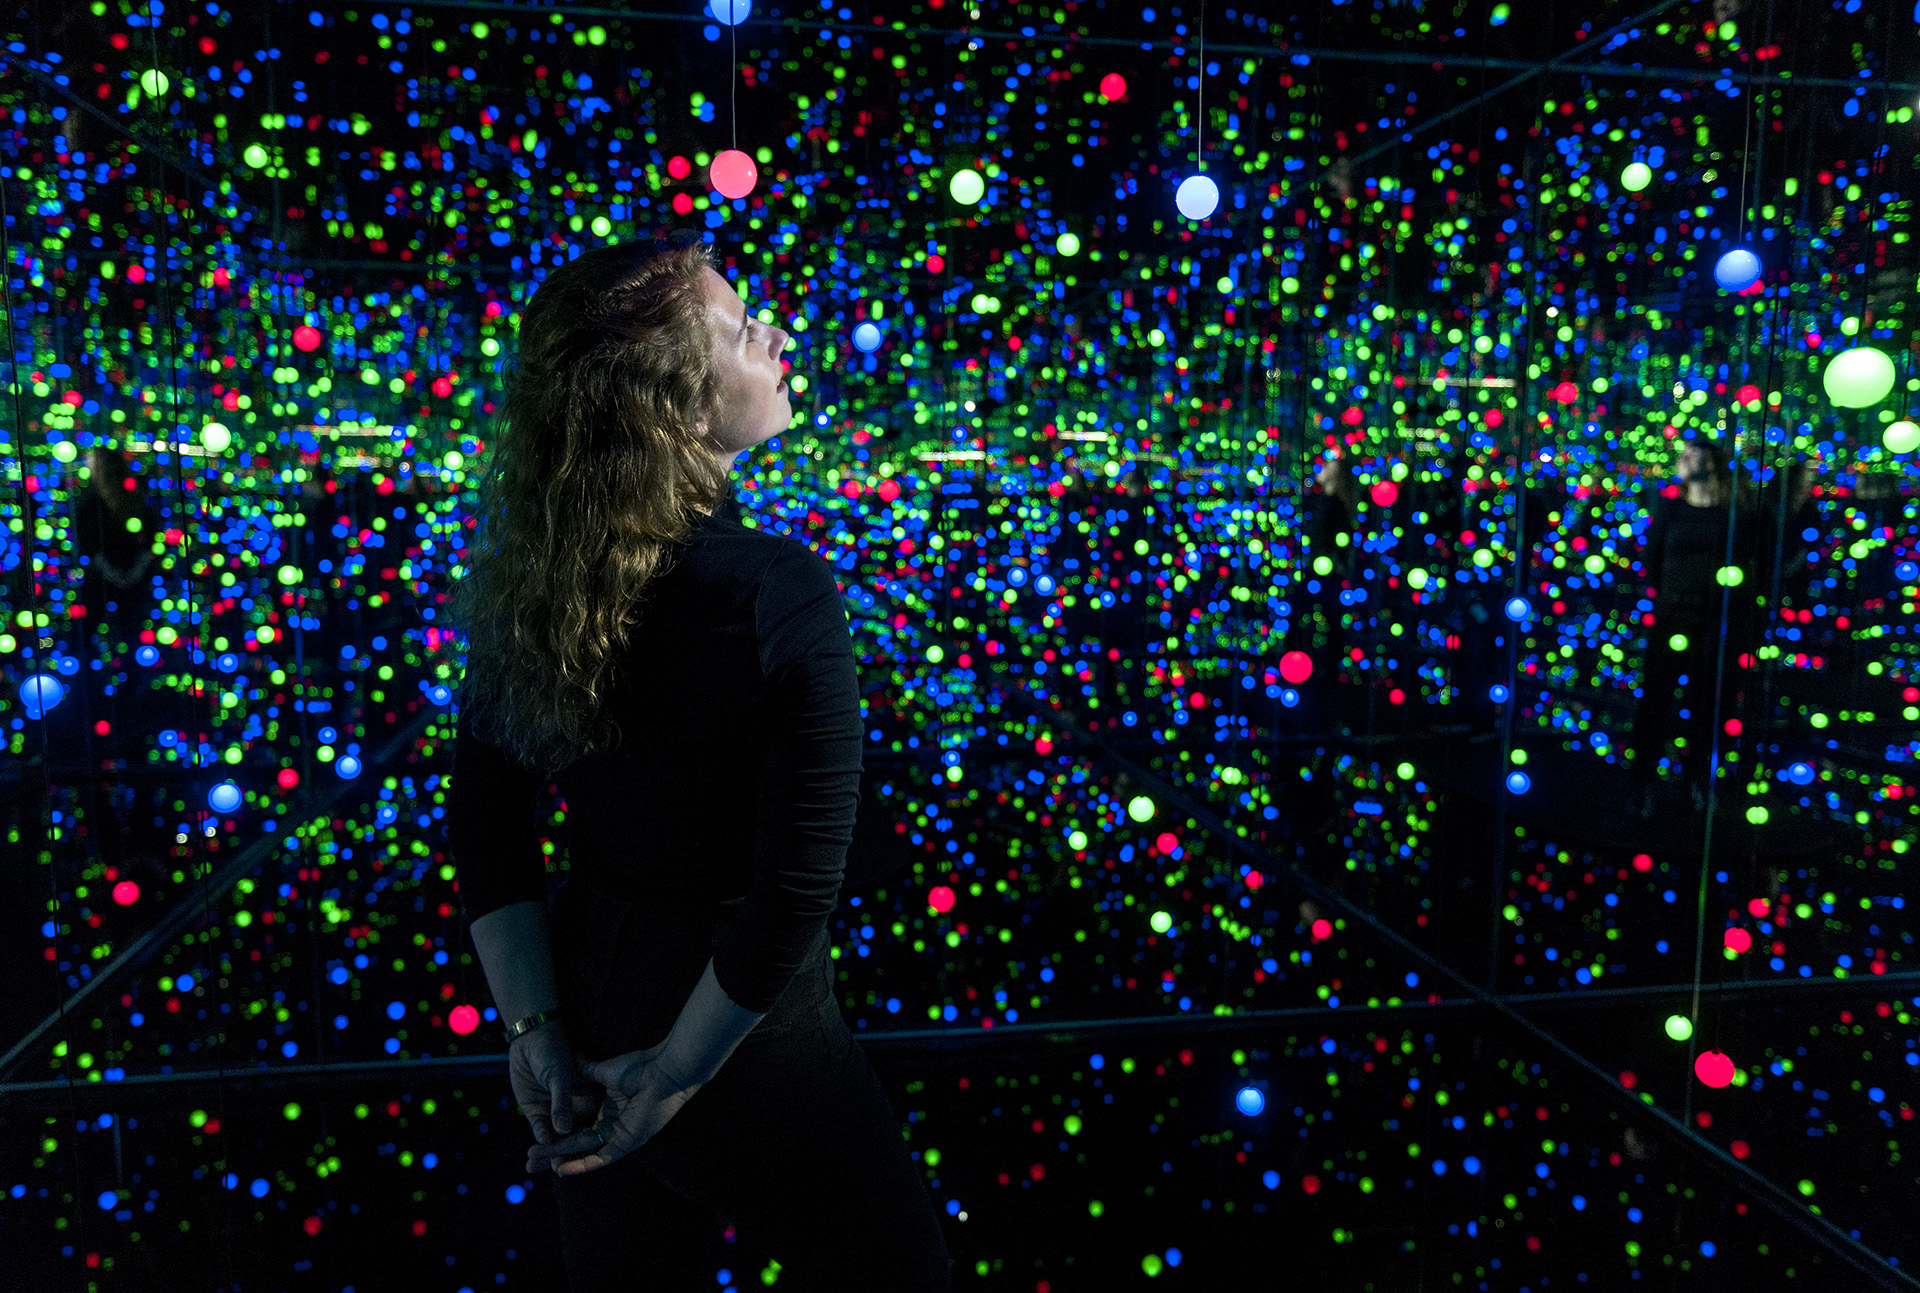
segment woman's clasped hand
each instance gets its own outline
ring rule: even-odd
[[[515,1039],[509,1047],[509,1078],[514,1097],[528,1119],[537,1141],[543,1146],[551,1145],[580,1125],[589,1125],[602,1100],[574,1053],[562,1022],[555,1020],[539,1026]],[[527,1168],[535,1170],[531,1157]]]
[[[627,1052],[602,1061],[581,1063],[580,1071],[588,1081],[605,1090],[597,1120],[580,1131],[529,1147],[528,1171],[551,1167],[562,1176],[578,1175],[604,1167],[637,1150],[661,1130],[700,1088],[700,1084],[685,1083],[667,1073],[658,1058],[667,1046],[664,1041],[652,1048]]]

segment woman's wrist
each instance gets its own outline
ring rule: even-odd
[[[504,1035],[509,1047],[516,1040],[539,1028],[560,1026],[560,1009],[557,1005],[543,1010],[534,1012],[507,1025],[504,1030]]]

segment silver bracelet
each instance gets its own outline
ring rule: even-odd
[[[505,1038],[510,1047],[513,1041],[541,1024],[558,1019],[561,1009],[557,1007],[533,1013],[507,1026],[505,1030]]]

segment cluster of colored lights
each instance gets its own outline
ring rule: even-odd
[[[1257,12],[1189,10],[1018,12],[937,0],[874,16],[826,5],[781,15],[722,0],[676,31],[715,68],[700,90],[665,72],[656,33],[539,9],[468,20],[449,10],[321,9],[267,46],[245,13],[93,1],[108,48],[13,49],[0,179],[23,201],[8,232],[23,426],[0,441],[14,479],[0,665],[10,755],[93,741],[166,779],[140,783],[161,858],[145,866],[92,851],[107,816],[63,790],[34,852],[62,878],[40,951],[71,992],[112,971],[115,991],[88,1001],[106,1041],[40,1046],[47,1068],[91,1083],[225,1062],[455,1058],[492,1047],[483,982],[459,944],[457,870],[437,834],[458,644],[433,624],[465,543],[463,492],[487,452],[516,320],[548,265],[659,222],[705,225],[752,300],[772,300],[793,333],[797,428],[740,472],[750,511],[834,559],[848,588],[884,804],[907,860],[844,907],[835,938],[849,1020],[876,1038],[895,1022],[987,1029],[1128,1015],[1331,1009],[1328,1032],[1222,1062],[1170,1051],[1155,1079],[1222,1107],[1190,1128],[1238,1155],[1213,1204],[1273,1209],[1283,1186],[1337,1249],[1388,1224],[1386,1184],[1434,1201],[1450,1171],[1485,1180],[1498,1206],[1452,1202],[1440,1248],[1462,1282],[1563,1264],[1521,1221],[1561,1186],[1582,1226],[1618,1191],[1634,1278],[1658,1207],[1689,1262],[1732,1258],[1732,1238],[1673,1213],[1642,1153],[1575,1126],[1528,1154],[1541,1056],[1469,1067],[1460,1042],[1345,1018],[1457,997],[1456,986],[1384,939],[1389,927],[1437,958],[1494,939],[1500,990],[1543,996],[1685,984],[1696,919],[1704,919],[1708,980],[1829,981],[1847,1007],[1768,1023],[1648,997],[1605,1059],[1622,1083],[1802,1194],[1852,1171],[1882,1200],[1911,1185],[1885,1157],[1917,1101],[1901,874],[1913,837],[1920,516],[1904,480],[1920,442],[1913,360],[1912,113],[1875,49],[1785,50],[1726,21],[1668,20],[1605,39],[1675,78],[1541,76],[1532,104],[1472,103],[1460,71],[1537,18],[1496,5],[1471,27],[1401,30],[1407,15],[1343,5],[1290,22]],[[1802,463],[1820,462],[1791,569],[1726,566],[1720,584],[1766,597],[1750,687],[1716,734],[1737,859],[1702,861],[1652,822],[1587,841],[1551,813],[1630,764],[1634,692],[1663,635],[1640,577],[1652,501],[1693,439],[1731,445],[1741,479],[1779,494]],[[1047,1080],[1077,1105],[1054,1161],[964,1131],[968,1077],[948,1082],[944,1153],[913,1140],[949,1217],[989,1216],[992,1192],[1074,1181],[1077,1219],[1127,1219],[1111,1189],[1171,1135],[1111,1136],[1106,1183],[1083,1173],[1104,1059]],[[118,656],[99,657],[69,517],[84,452],[119,444],[161,513],[152,611]],[[1820,1116],[1822,1162],[1737,1123],[1850,1081],[1859,1107]],[[1458,904],[1464,814],[1498,803],[1499,894]],[[162,941],[156,966],[114,969],[206,872],[222,880],[206,918]],[[1300,848],[1326,884],[1386,927],[1300,903],[1282,862]],[[284,1189],[279,1168],[217,1165],[211,1140],[178,1151],[255,1200]],[[1334,453],[1355,478],[1350,526],[1329,528],[1312,473]],[[1161,1225],[1139,1273],[1201,1272],[1193,1233]],[[1333,1121],[1302,1085],[1423,1115]],[[1771,1278],[1794,1259],[1755,1226],[1740,1257]],[[1834,1202],[1880,1251],[1909,1253],[1855,1201]],[[1074,37],[1115,32],[1158,45],[1139,61]],[[450,1134],[394,1156],[426,1171],[452,1158]],[[298,1144],[317,1180],[364,1164]],[[468,1118],[519,1135],[491,1092]],[[1161,786],[1116,773],[1100,750],[1123,752]],[[96,1194],[102,1215],[132,1214],[125,1186]]]

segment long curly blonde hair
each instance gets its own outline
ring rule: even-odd
[[[672,565],[673,549],[692,529],[694,508],[714,509],[728,492],[728,471],[696,429],[714,415],[718,382],[703,271],[714,265],[707,246],[695,237],[596,247],[551,271],[524,311],[492,456],[478,484],[475,530],[464,556],[468,571],[450,590],[448,615],[468,639],[460,721],[527,767],[550,775],[576,758],[617,745],[620,730],[606,709],[617,659],[641,613],[643,588]]]

